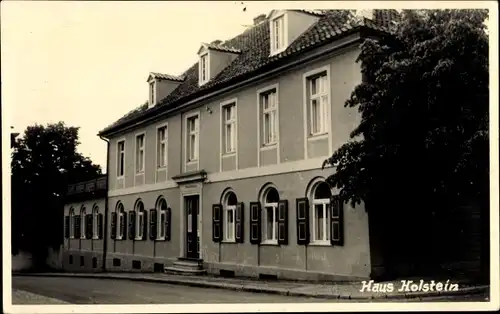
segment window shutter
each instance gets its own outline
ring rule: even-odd
[[[150,212],[150,229],[149,236],[151,240],[156,240],[157,236],[157,213],[156,209],[151,209]]]
[[[343,207],[344,203],[341,199],[339,195],[332,196],[330,205],[331,211],[331,225],[330,223],[331,231],[331,245],[344,246],[343,223]]]
[[[88,239],[92,239],[93,223],[93,215],[91,214],[87,214],[86,217],[86,231],[85,229],[86,234],[86,238]]]
[[[112,212],[111,215],[111,239],[116,239],[117,231],[117,214],[116,212]]]
[[[242,202],[237,204],[235,216],[235,239],[237,243],[244,243],[244,202],[243,204]]]
[[[103,239],[103,214],[99,213],[98,216],[98,223],[97,221],[98,227],[97,225],[98,231],[98,237],[99,239]]]
[[[288,245],[288,201],[286,200],[280,200],[278,203],[278,244]]]
[[[75,227],[74,233],[74,237],[79,239],[81,236],[80,220],[80,216],[78,214],[76,217],[75,215],[75,220],[74,229]]]
[[[213,231],[212,229],[213,237],[213,241],[216,242],[221,242],[222,240],[222,206],[219,204],[213,204],[212,208],[213,212],[213,217],[212,215],[213,223]]]
[[[128,231],[128,226],[127,222],[128,220],[128,216],[126,212],[123,212],[123,215],[120,223],[121,225],[121,229],[123,233],[122,239],[125,240],[127,239]]]
[[[167,208],[166,211],[165,228],[165,239],[166,241],[170,241],[171,237],[171,208]]]
[[[70,219],[69,221],[70,217],[69,216],[65,216],[64,219],[64,236],[65,238],[69,238],[70,234],[70,224],[69,226]]]
[[[142,224],[143,229],[142,240],[147,240],[148,236],[148,218],[147,220],[148,215],[148,211],[142,211],[143,215],[143,226]]]
[[[296,216],[297,238],[297,244],[302,245],[307,245],[309,242],[309,203],[307,198],[297,198],[296,201]]]
[[[259,202],[251,202],[250,205],[250,243],[253,244],[259,244],[261,241],[261,207]]]
[[[134,240],[135,238],[135,223],[136,215],[135,211],[130,211],[129,214],[128,231],[129,238],[130,240]]]

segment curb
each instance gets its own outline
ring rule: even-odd
[[[246,285],[242,284],[225,283],[221,283],[205,281],[196,281],[168,278],[152,278],[128,277],[110,274],[106,275],[94,275],[82,273],[74,273],[70,274],[58,273],[12,273],[12,276],[41,277],[71,277],[100,279],[123,280],[160,283],[173,284],[180,285],[203,288],[208,288],[225,289],[257,293],[264,293],[281,295],[286,296],[309,297],[327,299],[360,300],[410,299],[429,297],[449,296],[472,295],[484,293],[488,292],[489,288],[488,286],[469,287],[461,289],[457,291],[441,291],[418,293],[404,293],[388,295],[355,296],[343,294],[331,294],[303,292],[293,291],[293,289],[286,289],[271,287],[259,287],[253,284]]]

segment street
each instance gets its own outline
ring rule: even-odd
[[[74,304],[185,304],[208,303],[277,303],[330,302],[368,302],[360,300],[335,300],[287,296],[259,293],[243,292],[231,290],[203,288],[157,283],[135,281],[83,278],[41,277],[13,276],[12,281],[12,287],[14,291],[24,291]],[[424,301],[485,301],[485,296],[478,296],[451,298],[432,298]],[[13,296],[12,304],[42,304],[29,299],[30,295],[16,292]],[[419,302],[415,299],[410,299],[403,302]],[[390,302],[398,302],[398,300],[390,300]],[[389,302],[384,300],[374,302]]]

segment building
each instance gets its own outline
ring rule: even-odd
[[[349,139],[349,135],[360,119],[357,110],[343,107],[354,87],[362,81],[360,64],[356,63],[363,37],[383,36],[397,15],[395,10],[362,10],[355,13],[343,11],[274,10],[256,18],[252,27],[232,40],[201,44],[198,51],[199,61],[180,76],[152,73],[147,78],[149,101],[101,131],[99,135],[108,142],[107,195],[88,194],[69,203],[65,209],[66,232],[64,262],[66,269],[83,269],[72,258],[91,259],[99,266],[94,270],[128,271],[181,271],[182,266],[191,265],[200,272],[227,275],[300,279],[353,279],[373,277],[383,269],[382,259],[377,252],[373,232],[369,232],[369,220],[363,204],[354,208],[337,200],[338,191],[330,188],[324,180],[334,169],[321,170],[323,161]],[[90,235],[83,226],[97,226]],[[79,217],[88,217],[85,224]]]

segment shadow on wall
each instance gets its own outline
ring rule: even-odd
[[[32,270],[34,266],[32,256],[30,253],[24,252],[20,252],[16,255],[12,255],[12,270],[17,272],[22,271],[27,271]],[[47,254],[46,265],[49,269],[58,270],[62,270],[62,248],[56,249],[49,248]]]

